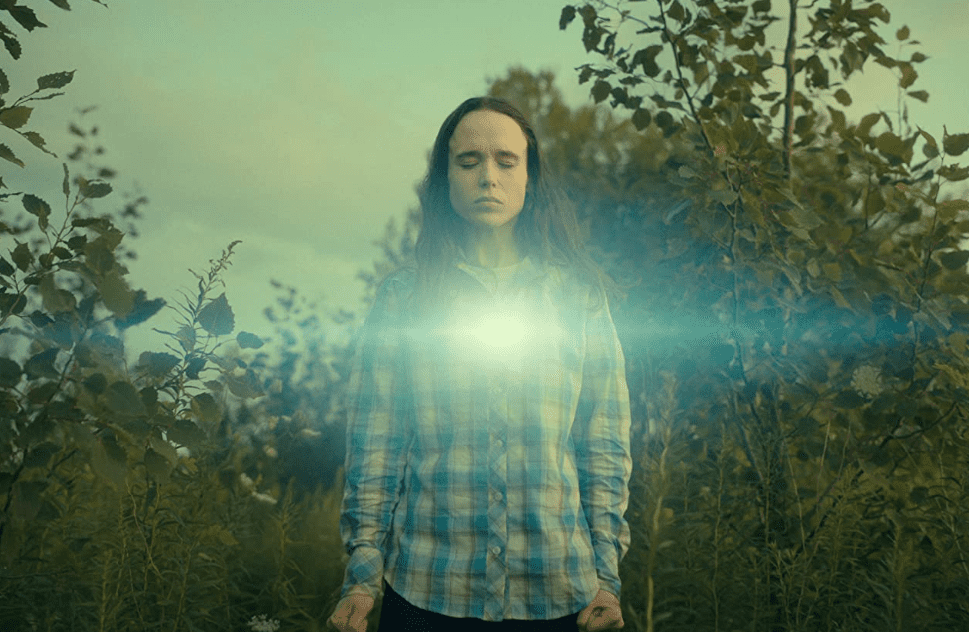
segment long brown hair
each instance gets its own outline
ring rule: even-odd
[[[515,226],[515,235],[520,252],[528,256],[538,265],[559,266],[593,286],[595,290],[597,306],[609,295],[619,296],[621,292],[615,283],[587,253],[582,243],[575,210],[570,201],[558,188],[552,186],[543,164],[537,138],[531,125],[522,113],[506,99],[485,96],[466,99],[444,121],[436,137],[429,160],[428,170],[418,189],[421,212],[421,227],[415,246],[417,278],[413,301],[422,311],[443,300],[445,274],[459,258],[467,236],[467,221],[455,212],[450,202],[448,172],[450,141],[458,124],[465,115],[475,110],[489,110],[509,116],[519,125],[527,141],[527,156],[526,161],[528,180],[523,208]]]

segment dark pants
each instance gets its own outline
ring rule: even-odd
[[[525,632],[577,632],[578,612],[561,618],[550,620],[506,620],[499,622],[490,622],[474,618],[455,618],[421,609],[407,602],[387,584],[384,583],[385,590],[377,632]]]

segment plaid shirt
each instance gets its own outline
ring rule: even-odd
[[[558,268],[540,269],[525,257],[505,295],[497,292],[495,274],[461,262],[455,271],[460,287],[450,293],[456,305],[443,325],[408,326],[406,301],[414,285],[414,271],[400,270],[382,283],[359,339],[349,389],[345,488],[339,529],[349,555],[342,595],[360,592],[379,599],[385,579],[405,600],[420,608],[453,617],[472,617],[490,621],[509,619],[555,619],[586,608],[600,588],[620,596],[619,564],[631,540],[625,519],[632,462],[629,444],[630,413],[623,355],[607,303],[593,310],[591,289],[565,279]]]

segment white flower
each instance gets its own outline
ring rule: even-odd
[[[278,620],[273,619],[269,620],[266,615],[260,615],[258,617],[254,615],[247,624],[253,632],[276,632],[279,628],[280,624]]]
[[[255,483],[248,475],[244,473],[240,473],[239,478],[240,483],[246,491],[255,492]]]
[[[266,504],[274,505],[278,502],[274,497],[268,494],[253,491],[252,497]]]
[[[873,398],[882,392],[883,388],[881,374],[880,370],[870,365],[863,365],[855,370],[852,377],[852,385],[859,394],[866,397]]]

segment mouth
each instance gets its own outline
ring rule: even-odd
[[[498,203],[500,205],[501,201],[494,197],[488,196],[484,196],[475,200],[476,203],[487,202]]]

